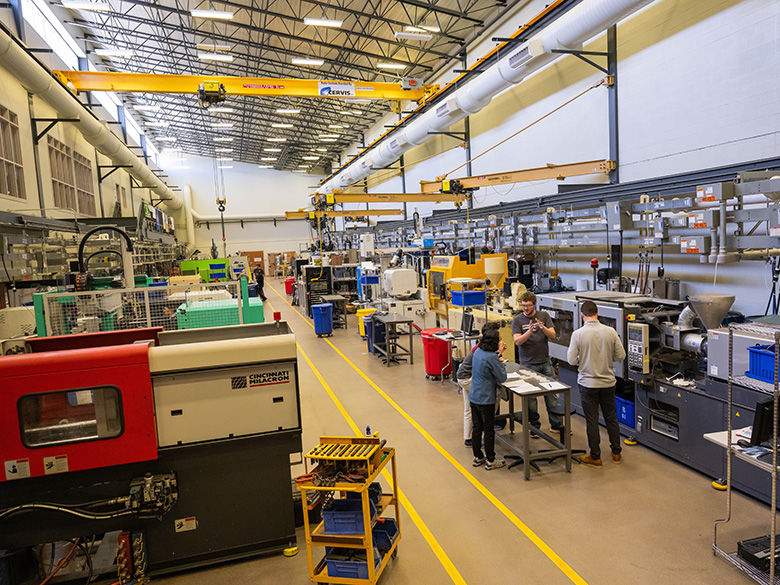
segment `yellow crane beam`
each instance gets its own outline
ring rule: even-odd
[[[467,194],[423,193],[344,193],[336,192],[333,194],[319,194],[315,196],[315,205],[330,205],[342,203],[374,203],[378,202],[411,203],[434,202],[432,203],[451,202],[459,205],[468,199]]]
[[[226,95],[257,96],[282,96],[336,99],[353,98],[399,100],[419,100],[424,98],[429,89],[425,87],[421,89],[403,89],[401,83],[390,83],[270,78],[190,75],[77,71],[58,70],[54,72],[63,83],[74,91],[108,91],[125,92],[197,94],[199,86],[205,82],[217,82],[224,85]]]
[[[399,215],[403,215],[403,210],[399,209],[376,209],[372,210],[330,210],[308,211],[289,211],[285,212],[286,219],[309,219],[335,217],[367,217],[376,216]]]
[[[433,181],[421,181],[421,192],[426,193],[444,192],[475,189],[479,187],[548,179],[563,179],[567,177],[594,174],[605,174],[615,169],[615,162],[610,160],[596,160],[558,165],[549,164],[543,167],[507,172]]]

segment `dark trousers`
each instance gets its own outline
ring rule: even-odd
[[[484,439],[485,455],[489,461],[495,460],[495,435],[494,426],[495,404],[488,404],[482,405],[470,403],[472,416],[472,446],[474,457],[480,459],[483,457],[482,446],[482,439],[484,433]]]
[[[620,442],[620,434],[615,401],[615,386],[604,388],[589,388],[578,384],[580,393],[582,407],[586,421],[588,443],[591,457],[595,459],[600,459],[599,407],[603,415],[609,438],[612,453],[620,453],[622,449]]]
[[[266,297],[263,290],[264,284],[258,283],[256,286],[257,296],[262,299],[261,300],[265,301]]]

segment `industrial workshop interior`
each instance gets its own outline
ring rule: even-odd
[[[780,1],[759,0],[4,0],[0,10],[0,585],[424,584],[429,585],[727,585],[780,583],[780,428]]]

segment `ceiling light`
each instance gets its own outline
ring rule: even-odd
[[[303,155],[302,160],[306,160],[313,161],[319,160],[320,157],[318,156],[304,156]]]
[[[290,63],[297,65],[320,66],[324,64],[324,60],[320,59],[304,58],[292,58]]]
[[[232,123],[225,122],[221,122],[219,123],[212,123],[209,125],[213,128],[228,129],[233,128],[234,124]]]
[[[174,142],[178,139],[175,137],[159,137],[155,139],[159,142],[165,142],[169,143]]]
[[[171,124],[169,122],[161,121],[151,121],[144,124],[148,127],[167,127]]]
[[[224,162],[228,162],[233,161],[233,158],[227,157],[219,157],[218,156],[217,161]]]
[[[263,151],[266,152],[282,152],[282,149],[280,148],[264,148]]]
[[[275,137],[271,138],[267,138],[267,141],[272,142],[286,142],[287,140],[287,138],[279,137]]]
[[[436,33],[440,32],[440,28],[438,26],[434,25],[420,25],[419,29],[420,28],[424,30],[429,32]]]
[[[283,123],[275,123],[270,125],[272,126],[270,127],[277,128],[293,128],[294,126],[293,124]]]
[[[338,20],[324,19],[305,17],[304,20],[304,24],[313,26],[332,27],[337,28],[342,26],[343,22],[342,20]]]
[[[320,138],[319,141],[324,142],[337,142],[337,139],[331,138]]]
[[[263,157],[259,160],[264,161],[276,161],[279,160],[275,157]]]
[[[268,169],[273,168],[273,165],[258,165],[258,168],[264,169]]]
[[[346,128],[346,126],[337,124],[332,124],[328,126],[328,127],[332,129],[341,129]]]
[[[309,172],[307,170],[299,169],[293,169],[292,172],[295,173],[305,173]]]
[[[213,52],[215,53],[198,53],[198,58],[203,61],[210,61],[229,62],[233,62],[233,56],[226,54]]]
[[[226,153],[232,152],[234,150],[231,148],[226,148],[222,147],[224,148],[215,148],[215,152]]]
[[[133,109],[140,112],[156,112],[160,110],[160,106],[154,105],[135,105],[134,104]]]
[[[370,99],[362,98],[346,98],[345,101],[350,103],[365,104],[370,104],[371,100]]]
[[[195,45],[197,49],[202,50],[213,52],[220,51],[227,51],[231,49],[230,45],[224,45],[212,43],[203,43]]]
[[[431,33],[423,32],[411,32],[405,31],[403,32],[397,31],[393,33],[396,40],[416,40],[423,41],[430,40],[434,37]]]
[[[102,57],[114,57],[129,58],[133,57],[136,53],[132,50],[128,49],[108,48],[110,49],[95,49],[94,53]]]
[[[340,113],[338,114],[345,115],[362,115],[362,112],[358,110],[342,110],[338,112]]]
[[[328,149],[326,148],[316,148],[316,151],[321,152],[327,152]]]
[[[386,69],[401,70],[406,69],[408,65],[406,65],[399,63],[383,62],[379,62],[376,66],[377,68]]]
[[[199,9],[190,11],[193,18],[215,19],[220,20],[228,20],[232,19],[234,15],[232,11],[220,11],[208,9],[209,10]]]
[[[219,168],[222,169],[231,169],[234,167],[231,165],[219,165]]]
[[[168,147],[170,148],[166,148],[161,152],[164,154],[168,153],[172,153],[181,152],[182,150],[183,149],[178,147],[172,148]]]
[[[232,113],[236,110],[233,109],[235,108],[227,107],[215,106],[217,107],[212,107],[208,108],[208,111],[212,113]]]
[[[110,11],[111,8],[108,2],[91,2],[87,0],[61,0],[61,6],[75,10],[83,10],[103,12]]]
[[[325,139],[332,138],[334,139],[339,137],[339,135],[337,134],[320,134],[319,137],[321,139]]]
[[[219,137],[214,137],[213,140],[215,142],[231,142],[235,139],[232,137],[221,136]]]
[[[281,109],[276,109],[275,112],[279,114],[296,114],[300,113],[301,109],[293,109],[279,108]]]

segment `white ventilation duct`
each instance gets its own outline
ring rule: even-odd
[[[526,42],[509,52],[506,56],[422,114],[411,121],[406,127],[395,132],[387,138],[371,153],[377,166],[386,166],[399,158],[401,154],[430,138],[429,132],[446,131],[452,124],[484,108],[494,96],[511,86],[519,83],[529,75],[561,56],[553,49],[578,49],[589,39],[653,1],[649,0],[584,0]],[[318,192],[329,193],[335,189],[344,188],[365,177],[372,172],[361,162],[369,155],[364,155],[321,185]]]
[[[110,158],[114,165],[130,165],[129,172],[140,184],[153,186],[152,191],[161,198],[170,210],[179,210],[182,206],[182,198],[165,185],[138,156],[134,153],[115,135],[110,131],[104,122],[100,120],[78,101],[73,94],[60,83],[7,33],[0,30],[0,64],[12,74],[26,90],[48,103],[60,116],[80,119],[75,125],[86,140],[100,152]]]

